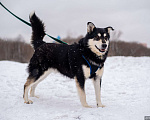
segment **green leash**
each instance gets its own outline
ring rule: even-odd
[[[9,10],[0,2],[0,5],[7,11],[15,17],[27,25],[31,27],[31,24],[28,22],[24,20],[17,16]],[[67,44],[67,43],[60,40],[49,35],[45,33],[45,35],[46,35],[52,39],[58,42],[63,44]]]
[[[5,9],[11,14],[18,19],[24,23],[31,27],[31,24],[24,20],[14,14],[9,10],[0,2],[0,5]],[[93,73],[92,67],[86,58],[82,55],[82,56],[86,61],[88,64],[90,68],[90,76],[94,75],[92,74],[95,73],[101,66],[100,64],[94,72]],[[49,35],[45,33],[45,35],[46,35],[52,39],[60,43],[68,45],[67,43],[60,40]]]

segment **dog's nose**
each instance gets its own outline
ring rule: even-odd
[[[102,48],[104,48],[104,50],[107,46],[107,44],[102,44]]]

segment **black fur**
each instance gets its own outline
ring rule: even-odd
[[[84,88],[85,77],[84,76],[83,72],[82,65],[86,65],[88,68],[89,66],[84,58],[81,56],[83,55],[85,56],[87,60],[91,60],[98,64],[100,64],[104,65],[108,52],[108,49],[107,52],[102,56],[98,56],[90,50],[90,49],[87,43],[88,43],[88,39],[90,39],[94,37],[99,32],[103,33],[108,31],[105,29],[100,28],[96,28],[92,31],[94,32],[89,33],[77,43],[70,45],[61,44],[49,43],[45,43],[43,40],[43,38],[45,34],[44,29],[44,25],[40,19],[34,14],[35,15],[32,15],[30,19],[32,27],[32,44],[35,50],[35,51],[32,58],[31,59],[28,67],[29,77],[34,78],[35,78],[35,81],[46,71],[50,68],[52,68],[56,69],[61,73],[66,76],[70,78],[74,78],[76,75],[78,82],[79,82],[81,87]],[[95,74],[91,77],[95,77],[97,75]],[[107,34],[107,35],[109,39],[109,34]]]
[[[30,20],[32,28],[32,39],[31,44],[32,44],[35,51],[30,61],[28,68],[29,76],[24,86],[24,96],[25,103],[30,104],[34,103],[32,101],[28,99],[28,92],[31,87],[30,94],[31,97],[35,97],[35,88],[42,79],[43,79],[48,75],[44,73],[50,69],[56,69],[62,74],[70,78],[75,78],[78,91],[81,103],[84,107],[89,107],[86,101],[85,93],[84,89],[85,81],[88,77],[93,79],[94,80],[94,84],[96,95],[97,106],[100,107],[104,107],[101,102],[100,89],[102,79],[101,79],[103,72],[104,63],[107,57],[109,48],[109,31],[114,29],[112,27],[102,28],[96,28],[94,24],[92,22],[88,22],[87,29],[87,33],[85,37],[80,40],[78,41],[80,42],[70,45],[62,44],[46,43],[43,41],[44,35],[45,37],[44,25],[40,19],[34,14],[30,14]]]
[[[31,17],[33,18],[30,18],[30,19],[32,30],[31,44],[33,45],[34,49],[36,49],[41,45],[45,43],[43,40],[45,33],[44,29],[44,25],[40,19],[35,15],[35,12]]]

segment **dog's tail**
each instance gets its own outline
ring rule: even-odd
[[[36,49],[40,46],[46,42],[43,41],[44,35],[45,37],[44,23],[36,16],[35,12],[30,13],[30,16],[29,16],[32,28],[32,32],[31,43],[32,44],[34,49]]]

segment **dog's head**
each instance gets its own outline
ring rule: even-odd
[[[94,53],[99,56],[103,55],[108,51],[109,45],[110,31],[115,29],[111,28],[113,27],[100,28],[96,28],[94,24],[92,22],[88,22],[87,25],[87,34],[85,38],[86,38],[86,44],[90,50]]]

